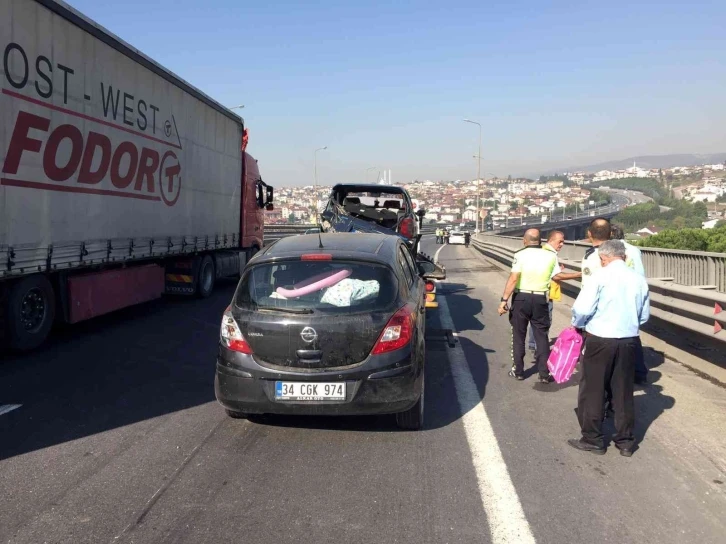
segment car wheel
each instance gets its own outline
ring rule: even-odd
[[[423,427],[424,415],[424,408],[425,378],[422,371],[422,379],[421,394],[418,400],[414,406],[408,410],[396,414],[396,421],[398,428],[406,430],[419,430]]]
[[[8,338],[10,348],[19,351],[26,351],[34,349],[44,342],[50,331],[55,318],[55,297],[53,289],[48,279],[42,275],[34,275],[23,279],[12,285],[8,298],[7,316],[8,320]]]
[[[247,418],[247,414],[240,412],[234,411],[229,409],[225,409],[226,413],[230,418],[237,419],[245,419]]]
[[[213,259],[210,255],[206,255],[202,259],[198,272],[197,295],[201,298],[207,298],[212,294],[215,282],[215,268]]]

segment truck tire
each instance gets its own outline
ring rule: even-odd
[[[214,287],[216,275],[214,261],[210,255],[205,255],[202,259],[198,270],[197,279],[197,295],[201,298],[207,298],[212,294]]]
[[[11,349],[18,351],[27,351],[37,348],[45,341],[52,327],[55,317],[55,296],[53,288],[48,279],[42,275],[33,275],[25,278],[12,285],[8,296],[6,313],[8,336],[8,344]]]
[[[425,390],[424,385],[424,377],[422,376],[421,394],[418,400],[414,406],[408,410],[395,414],[397,426],[401,429],[406,430],[419,430],[423,427],[424,415],[424,394]]]

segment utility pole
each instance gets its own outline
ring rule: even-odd
[[[481,176],[480,168],[481,164],[482,132],[482,127],[480,123],[469,119],[465,119],[462,121],[469,123],[477,125],[479,128],[479,141],[477,157],[477,172],[476,189],[477,193],[476,198],[476,223],[475,232],[479,233],[480,217],[479,187]]]

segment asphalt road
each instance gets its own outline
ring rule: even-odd
[[[509,323],[494,313],[506,276],[469,247],[447,245],[439,254],[450,276],[440,287],[442,307],[428,314],[425,431],[398,432],[392,417],[326,418],[269,416],[249,421],[229,420],[213,398],[213,375],[219,320],[235,286],[226,283],[208,300],[163,300],[58,332],[44,350],[26,356],[5,358],[0,365],[0,405],[23,405],[0,416],[0,542],[25,543],[217,542],[495,543],[630,542],[644,543],[723,542],[726,531],[726,454],[723,443],[725,390],[649,352],[652,384],[637,393],[639,451],[630,459],[621,458],[613,447],[602,457],[574,451],[565,440],[577,436],[575,384],[536,385],[532,367],[527,380],[519,383],[505,376],[509,364]],[[556,309],[556,327],[567,324],[567,307]],[[424,250],[432,255],[439,247],[427,236]],[[457,334],[454,348],[445,339],[446,328]]]

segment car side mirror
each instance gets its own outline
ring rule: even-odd
[[[446,279],[446,272],[444,268],[439,264],[429,261],[417,261],[417,267],[419,272],[419,276],[425,280],[430,279],[442,280]]]

